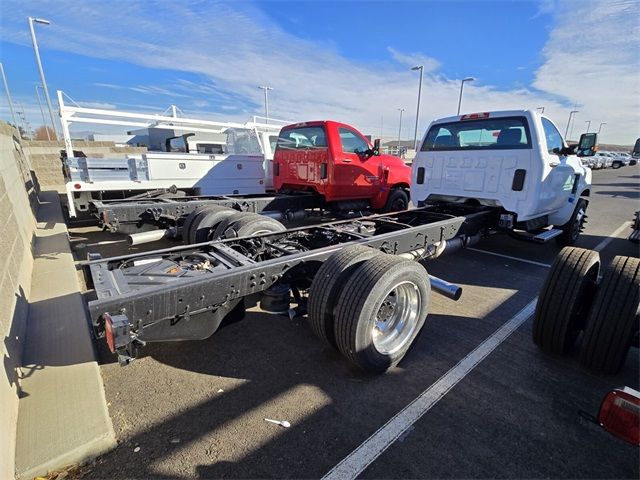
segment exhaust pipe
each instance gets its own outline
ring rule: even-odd
[[[430,275],[429,274],[429,279],[432,289],[446,297],[455,301],[459,300],[461,296],[462,292],[462,287],[459,286],[446,281],[440,278]]]
[[[139,245],[156,241],[166,238],[170,238],[175,236],[175,229],[160,229],[158,230],[153,230],[144,232],[129,234],[127,237],[127,241],[129,246]]]

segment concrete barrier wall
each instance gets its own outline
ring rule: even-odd
[[[56,190],[60,192],[64,191],[64,180],[62,168],[61,151],[65,150],[64,141],[32,141],[23,141],[24,150],[32,163],[36,179],[42,190]],[[73,141],[73,147],[75,151],[82,151],[87,157],[102,158],[124,158],[128,154],[144,153],[148,150],[144,147],[117,147],[114,142],[100,141]]]
[[[22,364],[21,357],[23,349],[33,263],[32,242],[35,226],[35,215],[38,203],[36,190],[30,173],[31,165],[21,146],[17,131],[0,121],[0,334],[3,340],[0,346],[4,367],[0,375],[0,459],[0,478],[14,478],[14,466],[15,438],[20,390],[19,368]]]

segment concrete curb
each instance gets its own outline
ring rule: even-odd
[[[56,192],[43,192],[40,197],[40,206],[34,244],[34,262],[26,339],[23,361],[16,442],[16,478],[31,478],[56,468],[86,461],[116,446],[115,437],[109,416],[99,368],[97,364],[73,258],[68,241],[68,234]]]

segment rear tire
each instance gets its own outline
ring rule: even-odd
[[[592,370],[607,374],[615,374],[620,370],[624,363],[634,336],[640,327],[640,259],[622,256],[616,256],[610,266],[606,269],[605,274],[596,294],[593,305],[590,311],[583,340],[580,361],[586,367]]]
[[[245,217],[254,217],[258,215],[250,212],[238,212],[227,217],[220,222],[216,228],[212,236],[213,239],[217,239],[222,238],[224,233],[230,225]]]
[[[419,263],[386,254],[382,254],[362,262],[349,278],[338,299],[335,316],[334,332],[337,345],[342,354],[351,362],[363,370],[374,372],[383,372],[399,363],[405,355],[423,326],[428,312],[430,296],[430,285],[425,268]]]
[[[589,308],[597,287],[597,281],[600,265],[599,254],[594,251],[572,247],[565,247],[561,251],[548,273],[542,288],[537,304],[533,322],[532,334],[534,343],[545,352],[553,354],[565,354],[572,348],[580,332],[584,327]]]
[[[334,312],[338,297],[354,270],[364,261],[381,254],[381,252],[373,248],[357,245],[353,245],[336,252],[327,259],[318,270],[312,281],[309,294],[308,307],[309,324],[315,335],[328,345],[337,348],[334,330],[335,317]]]
[[[236,237],[243,237],[255,235],[259,235],[269,233],[275,233],[285,231],[286,227],[281,223],[275,219],[257,214],[254,216],[246,216],[235,222],[230,224],[228,228],[225,231],[227,238],[234,236],[233,231]]]
[[[191,234],[193,237],[193,243],[198,243],[205,242],[212,239],[213,233],[218,224],[226,218],[238,212],[233,209],[225,207],[212,207],[206,211],[205,215],[197,217],[191,225]]]
[[[583,228],[584,222],[586,218],[586,212],[588,204],[585,199],[580,198],[578,201],[571,217],[567,223],[559,227],[563,230],[563,233],[556,237],[555,239],[558,244],[562,246],[571,246],[576,242]]]
[[[198,215],[206,209],[211,207],[204,206],[200,206],[195,209],[190,213],[188,214],[183,223],[181,236],[184,244],[189,244],[189,234],[192,224]]]
[[[390,192],[384,207],[382,210],[383,213],[389,213],[399,211],[404,211],[408,209],[409,201],[409,196],[405,190],[399,188],[393,190]]]

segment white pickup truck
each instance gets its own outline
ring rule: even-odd
[[[476,113],[438,119],[431,123],[413,162],[411,196],[414,203],[420,206],[442,202],[498,207],[500,211],[500,226],[517,235],[542,243],[552,238],[562,245],[574,244],[585,222],[591,183],[591,170],[583,165],[576,153],[581,156],[593,156],[597,136],[593,134],[582,135],[579,146],[568,147],[554,122],[536,111],[516,110]]]

